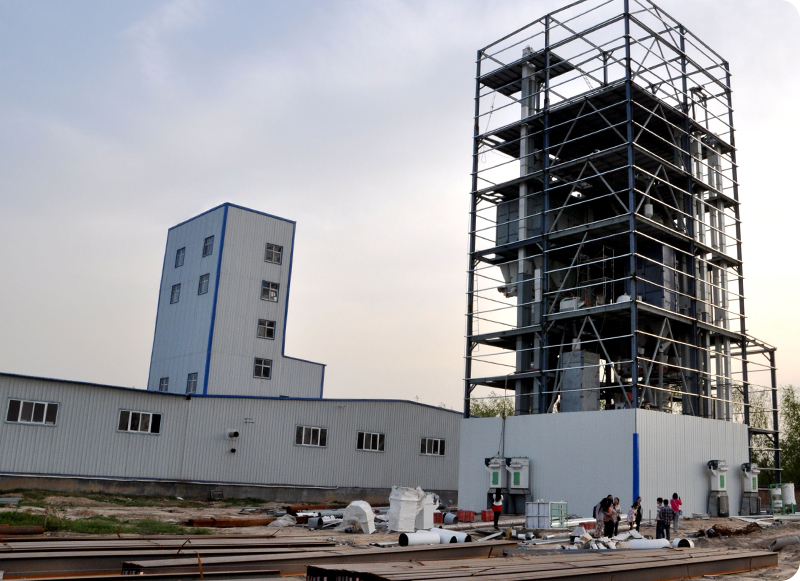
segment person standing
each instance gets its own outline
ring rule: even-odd
[[[635,527],[637,532],[641,532],[640,525],[641,527],[641,523],[643,516],[642,499],[639,495],[635,502],[636,508],[637,506],[635,521]]]
[[[603,517],[604,521],[604,536],[610,538],[615,535],[614,534],[615,517],[613,501],[605,498],[604,503]]]
[[[636,503],[634,503],[629,510],[627,514],[627,518],[626,519],[629,526],[630,530],[634,530],[636,525],[635,526],[635,521],[636,517],[637,507]]]
[[[662,523],[662,532],[666,539],[670,541],[670,526],[672,519],[672,510],[669,505],[668,499],[664,499],[663,504],[660,510],[660,514]]]
[[[494,491],[492,505],[493,515],[494,529],[499,531],[499,522],[500,516],[502,512],[503,501],[503,497],[499,488]]]
[[[604,523],[603,515],[602,513],[604,504],[606,501],[605,497],[596,505],[593,511],[593,515],[596,521],[595,536],[599,538],[603,535]]]
[[[680,498],[677,493],[673,493],[672,498],[670,501],[670,507],[672,511],[674,532],[678,532],[678,522],[681,511],[682,502]]]
[[[618,535],[619,524],[621,519],[621,512],[622,510],[620,506],[620,502],[618,497],[613,498],[614,525],[614,536]]]
[[[659,496],[657,499],[656,526],[656,539],[661,539],[663,536],[662,503],[663,499]]]

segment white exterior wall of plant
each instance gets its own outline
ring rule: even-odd
[[[648,508],[654,510],[657,496],[671,496],[676,491],[682,498],[684,514],[706,513],[710,479],[707,462],[716,459],[726,460],[729,465],[727,483],[730,515],[739,515],[742,490],[741,464],[748,462],[748,445],[747,426],[738,423],[641,410],[637,414],[637,429],[639,433],[640,481],[646,517]]]
[[[0,398],[5,418],[9,397],[60,403],[56,427],[0,422],[0,474],[50,475],[144,480],[151,479],[178,481],[313,487],[344,487],[388,489],[391,485],[416,486],[431,490],[456,490],[459,454],[460,414],[411,402],[371,400],[306,400],[200,396],[189,399],[176,395],[0,374]],[[122,408],[163,414],[160,435],[117,432],[118,413]],[[293,443],[297,424],[328,428],[327,448],[299,447]],[[359,451],[356,447],[357,431],[386,433],[386,449],[384,453]],[[422,436],[446,439],[446,456],[424,456],[419,453]],[[233,441],[226,436],[229,429],[239,430],[241,436]]]
[[[484,467],[484,459],[498,455],[498,451],[506,457],[526,457],[531,459],[531,484],[533,498],[548,501],[568,501],[570,514],[591,515],[593,506],[608,492],[627,499],[632,491],[632,435],[634,428],[634,412],[627,410],[515,416],[506,418],[504,445],[502,441],[503,423],[502,418],[470,418],[461,420],[459,480],[459,507],[469,510],[487,509],[487,493],[489,489],[489,474]]]
[[[290,283],[295,222],[227,204],[225,204],[169,229],[160,290],[148,389],[158,391],[161,378],[168,377],[170,393],[186,393],[188,373],[198,373],[197,393],[221,395],[278,396],[313,398],[321,397],[325,365],[283,355]],[[271,379],[254,378],[254,361],[257,357],[272,360]],[[266,281],[279,283],[278,302],[261,300],[261,282]],[[257,338],[258,319],[275,321],[275,339]],[[283,249],[281,264],[265,262],[266,243],[281,245]],[[202,256],[204,239],[214,235],[213,251],[210,256]],[[209,273],[208,293],[198,295],[199,278]],[[172,286],[179,283],[181,287],[180,301],[170,304]],[[183,266],[175,268],[176,251],[181,248],[186,248]]]
[[[284,357],[285,328],[290,288],[293,242],[295,224],[289,221],[230,206],[228,212],[222,259],[210,370],[208,394],[303,397],[308,398],[321,397],[323,366],[320,364]],[[272,374],[269,380],[252,377],[255,357],[272,360]],[[256,332],[259,318],[276,322],[275,339],[258,339]],[[278,302],[261,300],[261,281],[279,283]],[[266,243],[281,245],[283,249],[281,265],[264,261]]]
[[[642,410],[605,411],[516,416],[505,419],[505,437],[502,441],[503,423],[502,418],[470,418],[461,420],[459,479],[459,506],[469,510],[486,509],[489,475],[484,466],[484,459],[501,453],[506,457],[527,457],[531,459],[532,498],[548,501],[567,500],[571,514],[591,516],[594,505],[607,494],[617,495],[626,511],[632,503],[637,470],[634,460],[634,433],[638,441],[638,490],[643,499],[644,516],[655,509],[656,498],[677,492],[683,498],[685,514],[705,512],[709,488],[707,460],[724,459],[731,465],[728,482],[731,515],[738,515],[742,486],[739,468],[748,458],[747,427],[736,423]]]

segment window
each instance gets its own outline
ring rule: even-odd
[[[206,294],[208,292],[209,280],[210,274],[205,274],[200,277],[199,282],[198,291],[198,295]]]
[[[304,446],[325,447],[327,446],[327,428],[314,427],[308,426],[296,426],[295,444]]]
[[[198,373],[189,373],[187,379],[187,384],[186,393],[191,394],[196,393]]]
[[[254,377],[258,378],[267,379],[271,379],[271,370],[272,360],[259,358],[255,358],[254,369]]]
[[[260,338],[270,339],[274,339],[275,335],[275,323],[276,322],[262,319],[258,319],[258,324],[257,337]]]
[[[171,291],[170,304],[174,304],[179,302],[180,297],[181,283],[173,285]]]
[[[213,252],[214,236],[211,236],[204,239],[203,252],[202,257],[210,256]]]
[[[269,243],[266,244],[265,261],[268,262],[281,264],[282,260],[282,246],[277,245]]]
[[[184,262],[185,254],[185,247],[178,249],[176,253],[175,264],[175,268],[177,268],[183,266]]]
[[[159,391],[162,392],[166,392],[168,391],[169,383],[169,378],[167,377],[162,377],[164,378],[160,378],[159,387]]]
[[[156,434],[160,434],[161,414],[155,413],[125,410],[121,410],[119,416],[118,431]]]
[[[384,452],[385,435],[380,433],[362,432],[358,432],[357,437],[357,450]]]
[[[32,401],[16,399],[9,399],[6,421],[14,423],[38,424],[55,426],[56,424],[59,404],[51,402]]]
[[[261,294],[261,299],[266,301],[277,302],[278,300],[279,284],[277,283],[266,281],[262,281]]]
[[[425,455],[432,455],[445,456],[445,439],[429,438],[421,438],[420,454]]]

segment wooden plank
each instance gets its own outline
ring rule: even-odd
[[[517,546],[517,541],[491,541],[483,543],[470,543],[406,547],[356,549],[322,552],[313,552],[297,555],[257,555],[242,557],[214,557],[203,560],[203,569],[211,571],[232,570],[246,570],[257,567],[266,567],[279,569],[282,575],[305,573],[307,564],[316,564],[400,561],[427,559],[448,559],[483,558],[502,555],[503,550]],[[152,561],[126,561],[123,565],[123,572],[150,574],[152,572],[170,572],[193,571],[198,567],[195,559],[171,559]]]

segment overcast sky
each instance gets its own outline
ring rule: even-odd
[[[564,4],[564,0],[403,2],[390,0],[304,1],[2,1],[0,7],[0,221],[3,233],[0,260],[0,371],[145,388],[166,234],[169,227],[226,200],[298,221],[286,347],[288,355],[326,363],[326,395],[344,397],[399,397],[459,408],[462,393],[467,234],[475,52],[478,48]],[[800,384],[797,245],[798,229],[797,147],[800,128],[799,88],[800,14],[784,0],[661,0],[660,5],[729,60],[732,70],[740,172],[748,322],[749,333],[778,346],[779,382]]]

